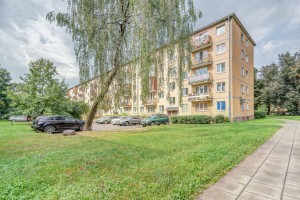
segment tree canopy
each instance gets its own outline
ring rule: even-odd
[[[9,103],[10,103],[8,98],[7,97],[7,89],[10,84],[10,82],[12,79],[9,72],[5,69],[0,67],[0,117],[8,113],[9,111]]]
[[[93,118],[100,103],[107,95],[109,88],[115,87],[111,94],[119,101],[120,94],[127,92],[119,86],[125,85],[129,72],[137,72],[141,78],[142,92],[144,98],[148,95],[150,74],[152,68],[155,74],[162,71],[165,58],[172,54],[176,54],[177,79],[179,87],[183,86],[181,74],[185,67],[186,60],[190,60],[190,37],[193,31],[194,23],[201,14],[195,10],[192,0],[98,0],[94,1],[90,0],[68,0],[68,13],[56,13],[52,12],[48,13],[47,18],[50,22],[56,21],[58,26],[65,27],[67,32],[71,34],[74,42],[75,53],[80,69],[80,78],[82,82],[99,75],[101,82],[99,85],[99,89],[90,113],[87,118],[86,129],[91,131],[91,123]]]
[[[255,82],[255,108],[266,108],[269,115],[272,111],[279,114],[285,114],[300,115],[300,51],[292,55],[290,53],[280,54],[278,58],[279,60],[278,64],[273,63],[269,65],[261,67]]]

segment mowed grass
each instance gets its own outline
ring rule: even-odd
[[[67,137],[60,134],[51,135],[32,131],[27,123],[16,123],[11,126],[8,122],[0,121],[0,199],[184,199],[193,198],[199,193],[221,177],[268,139],[279,127],[278,120],[268,119],[260,119],[247,122],[231,123],[212,125],[173,125],[147,128],[143,131],[139,131],[108,133],[98,132],[80,133],[79,135]]]
[[[300,121],[300,115],[298,116],[286,116],[274,115],[271,115],[267,116],[267,118],[272,119],[283,119],[292,120],[296,120]]]

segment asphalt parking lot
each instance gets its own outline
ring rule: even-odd
[[[120,131],[129,130],[133,130],[146,129],[140,125],[135,125],[123,126],[108,124],[101,124],[93,123],[92,127],[93,131]]]

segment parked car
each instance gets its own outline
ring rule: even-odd
[[[131,124],[135,125],[140,124],[140,123],[142,119],[142,118],[135,116],[128,116],[130,117],[126,117],[120,120],[120,126],[124,125],[127,126]]]
[[[169,124],[169,117],[167,115],[163,114],[154,114],[152,115],[148,118],[142,120],[141,123],[141,124],[143,127],[150,126],[165,124],[165,125]]]
[[[101,124],[110,124],[112,120],[118,118],[118,116],[109,116],[101,118],[97,120],[96,119],[96,123]]]
[[[35,120],[32,125],[32,128],[36,130],[43,131],[51,134],[55,132],[59,132],[65,130],[69,130],[82,131],[85,123],[85,121],[77,119],[72,117],[66,116],[48,116],[46,117],[42,117],[38,120]]]
[[[7,120],[17,122],[27,122],[31,121],[31,117],[29,116],[12,116]]]
[[[120,125],[120,121],[125,118],[129,116],[123,116],[118,118],[112,119],[111,123],[114,125]]]

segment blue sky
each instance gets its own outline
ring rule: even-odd
[[[36,0],[0,0],[0,61],[1,67],[8,69],[12,76],[14,81],[19,81],[19,76],[28,72],[28,62],[43,57],[49,59],[54,62],[58,69],[60,79],[65,79],[69,86],[72,86],[79,83],[78,72],[78,66],[74,54],[72,41],[70,35],[66,34],[64,29],[51,24],[45,20],[46,14],[50,11],[66,11],[66,1],[60,0],[50,0],[46,1]],[[278,54],[288,51],[295,52],[300,49],[300,4],[299,0],[254,0],[250,1],[242,0],[193,0],[197,9],[201,10],[203,17],[196,23],[195,30],[231,13],[236,13],[236,14],[257,44],[255,51],[255,67],[269,64],[277,61]]]

